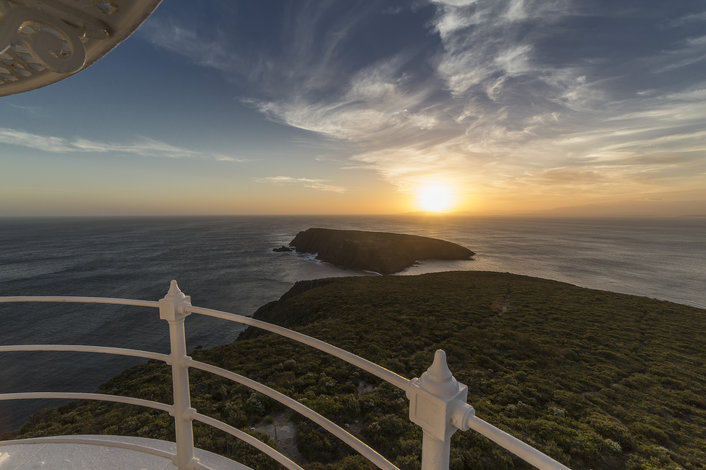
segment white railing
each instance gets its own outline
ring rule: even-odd
[[[445,470],[449,468],[450,438],[456,431],[473,429],[539,469],[566,469],[568,468],[521,441],[475,416],[475,409],[466,403],[468,390],[466,385],[458,383],[448,368],[444,351],[436,350],[433,363],[421,377],[410,380],[365,359],[312,337],[275,325],[248,317],[191,305],[190,298],[180,291],[176,281],[172,281],[167,295],[158,301],[85,297],[64,297],[34,296],[0,297],[0,303],[25,302],[57,302],[114,304],[158,308],[161,318],[169,323],[171,351],[169,355],[146,351],[85,345],[14,345],[0,346],[0,352],[19,351],[66,351],[99,353],[139,357],[161,361],[172,366],[173,405],[129,397],[90,393],[25,392],[0,394],[0,401],[8,400],[49,398],[101,400],[130,404],[167,411],[175,420],[176,454],[169,454],[179,470],[209,469],[194,457],[193,421],[198,421],[221,430],[255,447],[289,469],[302,469],[295,462],[252,436],[216,419],[201,414],[191,407],[188,368],[198,369],[221,376],[265,395],[310,419],[347,444],[379,468],[384,469],[397,469],[394,465],[377,452],[336,424],[295,400],[269,387],[246,377],[215,366],[194,360],[186,354],[184,319],[192,313],[228,320],[266,330],[312,347],[339,358],[378,377],[405,392],[410,401],[409,419],[423,429],[422,470]],[[155,449],[144,446],[111,442],[98,439],[84,439],[79,443],[115,446],[155,454]]]

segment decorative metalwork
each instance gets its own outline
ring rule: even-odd
[[[51,84],[81,70],[102,57],[131,34],[152,12],[162,0],[0,0],[0,96],[23,92]]]

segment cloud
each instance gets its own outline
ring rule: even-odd
[[[60,153],[68,152],[72,150],[72,146],[63,138],[51,136],[42,136],[25,132],[24,131],[7,128],[0,128],[0,142],[8,144],[31,148],[47,152]]]
[[[437,6],[437,14],[432,24],[443,42],[443,51],[438,57],[438,72],[444,79],[453,95],[462,95],[468,92],[475,86],[483,86],[487,80],[496,81],[500,78],[518,76],[532,71],[532,61],[535,50],[534,38],[532,34],[527,34],[529,23],[539,28],[549,25],[568,12],[566,2],[535,2],[516,0],[509,2],[436,0],[432,2]]]
[[[372,7],[371,2],[347,2],[341,14],[331,15],[332,2],[315,1],[286,6],[280,11],[274,6],[268,16],[282,15],[284,21],[277,23],[273,17],[269,22],[283,28],[274,34],[284,38],[279,42],[274,41],[269,32],[263,29],[260,37],[252,30],[253,20],[245,13],[222,15],[228,22],[218,23],[209,23],[208,27],[195,27],[191,17],[187,23],[174,18],[152,19],[141,27],[138,34],[154,45],[185,57],[192,63],[218,70],[235,85],[244,81],[257,84],[260,94],[278,93],[284,83],[297,93],[314,94],[330,89],[340,75],[345,74],[349,69],[336,62],[342,44],[347,38],[352,28],[362,26]],[[220,16],[217,3],[196,8],[214,8],[211,14]],[[238,31],[248,31],[247,35]]]
[[[298,178],[286,176],[271,176],[269,177],[264,177],[254,178],[253,180],[258,183],[275,184],[287,184],[300,185],[306,188],[321,191],[340,193],[346,192],[346,188],[329,184],[324,180],[320,179],[302,178]]]
[[[21,105],[13,103],[9,103],[8,105],[13,108],[21,111],[33,116],[40,117],[47,117],[48,115],[46,108],[41,106],[31,105]]]
[[[113,153],[130,154],[148,157],[189,158],[194,158],[200,155],[195,151],[175,146],[159,141],[152,139],[143,137],[139,141],[126,144],[106,143],[79,138],[69,141],[69,146],[75,151],[103,153]]]
[[[604,183],[607,179],[605,174],[597,169],[577,168],[563,168],[559,167],[545,170],[533,177],[540,180],[543,185],[567,185],[574,188],[590,186],[591,188],[595,188],[597,184]]]
[[[695,13],[691,13],[675,19],[669,22],[669,25],[673,27],[678,27],[686,25],[691,23],[706,22],[706,10],[699,12]]]
[[[224,155],[208,155],[189,149],[173,145],[153,139],[142,137],[132,142],[126,143],[113,143],[103,142],[81,138],[68,139],[54,136],[44,136],[10,128],[0,128],[0,143],[9,144],[51,153],[105,153],[129,155],[156,158],[212,158],[219,161],[243,162],[244,160]]]
[[[548,186],[557,191],[573,182],[587,188],[615,188],[618,184],[650,186],[681,178],[686,185],[703,184],[706,117],[706,42],[697,27],[706,13],[656,2],[637,5],[592,5],[570,0],[430,0],[423,21],[406,9],[399,9],[375,2],[321,2],[292,5],[276,17],[278,29],[249,37],[225,34],[225,25],[217,25],[199,34],[167,21],[153,22],[147,34],[153,43],[221,72],[238,87],[242,101],[276,122],[325,136],[349,154],[341,169],[370,169],[405,192],[431,178],[474,190],[512,191],[520,187],[539,192]],[[326,185],[325,181],[275,176],[257,181],[283,184]],[[241,47],[261,41],[262,47]]]
[[[428,96],[426,89],[415,92],[404,91],[399,71],[401,65],[392,60],[387,63],[373,65],[361,70],[350,79],[344,92],[324,100],[312,100],[302,95],[294,95],[283,100],[271,101],[251,100],[247,101],[273,120],[292,126],[336,138],[359,142],[371,142],[396,135],[398,140],[418,132],[433,129],[437,123],[437,117],[434,109],[424,109],[423,104]]]
[[[248,159],[247,159],[236,157],[220,154],[214,154],[213,157],[216,161],[225,162],[243,163],[249,161]]]
[[[195,31],[172,22],[155,19],[145,23],[139,31],[151,42],[157,46],[186,57],[192,62],[199,65],[217,69],[226,72],[245,69],[244,65],[238,55],[230,52],[226,49],[223,37],[208,37],[199,34]]]

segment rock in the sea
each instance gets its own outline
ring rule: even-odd
[[[380,232],[311,228],[297,234],[290,244],[295,247],[297,252],[317,253],[317,258],[343,268],[373,271],[382,274],[389,274],[398,272],[412,265],[419,260],[431,259],[448,260],[460,260],[469,259],[475,254],[471,250],[451,242],[420,236]]]
[[[290,252],[294,249],[287,246],[282,245],[282,246],[277,248],[273,248],[272,252]]]

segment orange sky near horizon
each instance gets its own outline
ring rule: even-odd
[[[706,216],[706,14],[696,4],[653,1],[626,2],[618,13],[612,5],[571,2],[536,4],[530,9],[523,1],[447,0],[412,2],[385,0],[314,2],[192,2],[172,0],[162,3],[135,34],[87,69],[44,88],[0,98],[0,216],[318,214],[402,214],[421,211],[478,215],[633,216]],[[418,194],[431,184],[450,192],[446,202],[423,201]]]

